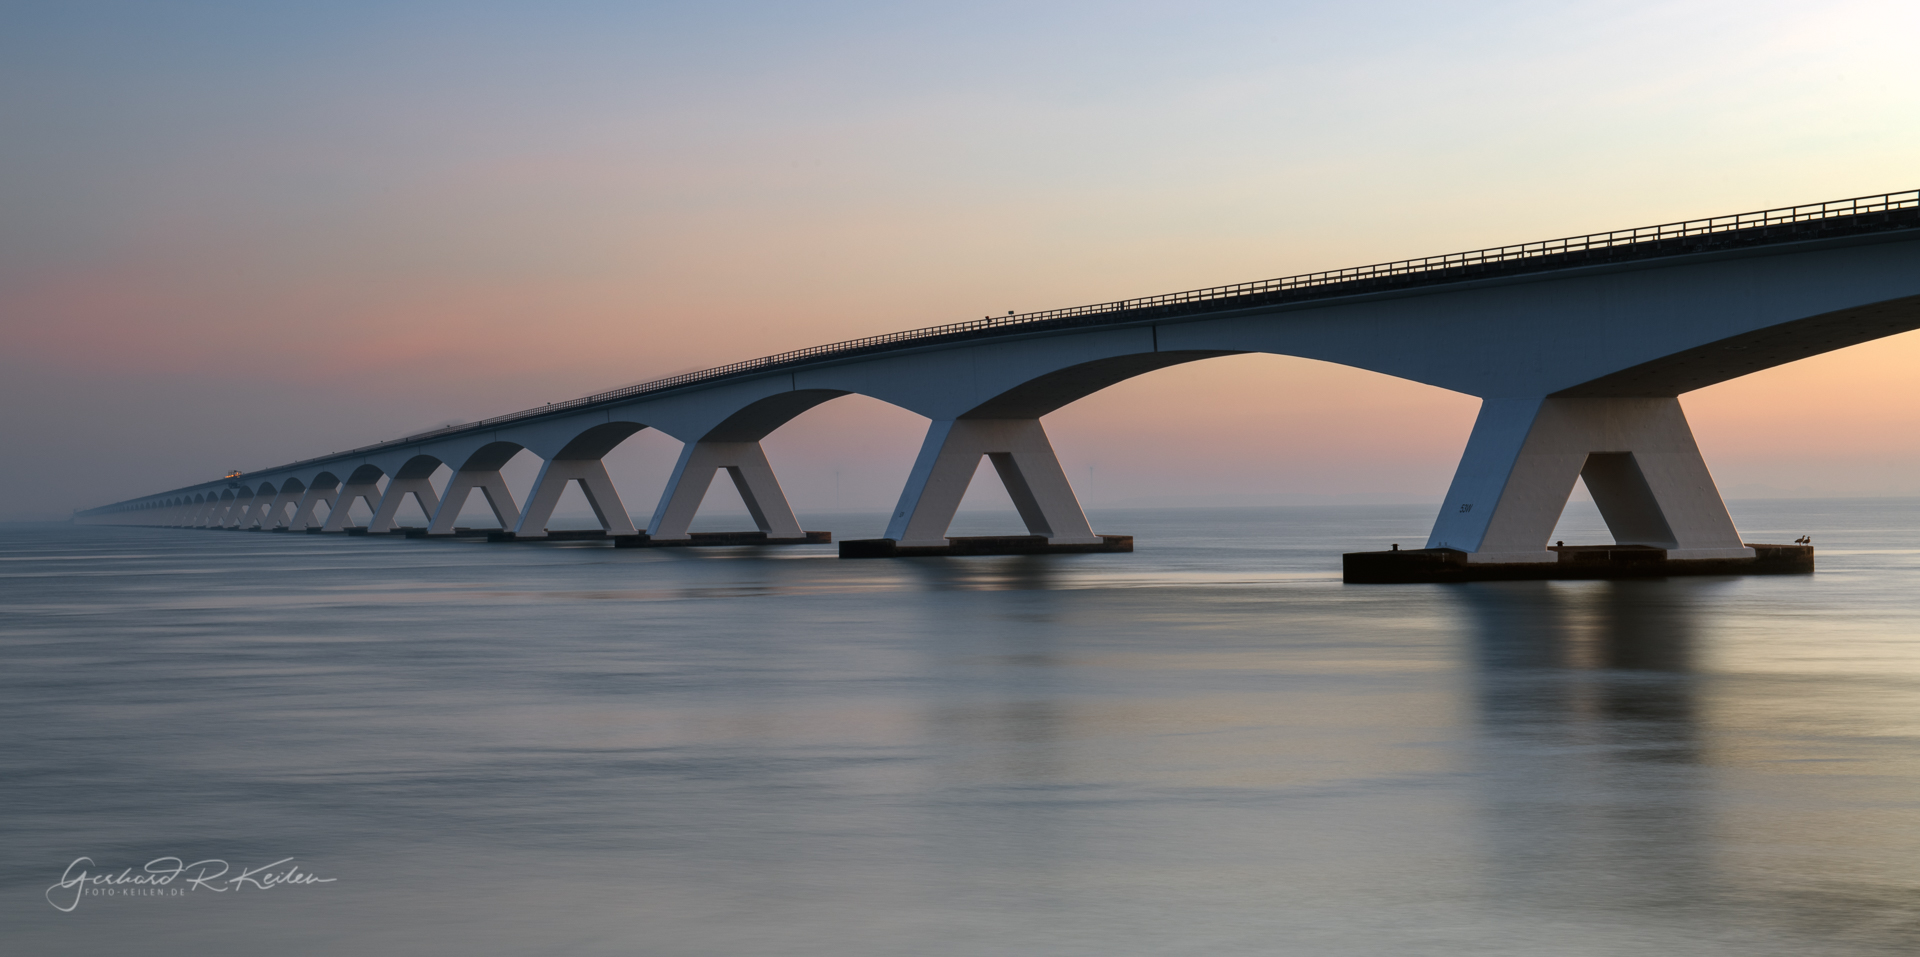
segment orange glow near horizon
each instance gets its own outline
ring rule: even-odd
[[[613,12],[592,32],[565,18],[397,15],[376,42],[352,16],[293,31],[270,14],[253,26],[212,20],[74,20],[52,8],[15,24],[27,45],[6,66],[18,82],[0,176],[0,397],[9,403],[0,517],[54,517],[90,505],[668,375],[866,334],[1910,187],[1920,131],[1888,119],[1920,112],[1920,64],[1901,44],[1920,24],[1913,7],[1869,0],[1827,6],[1637,3],[1612,11],[1399,5],[1393,18],[1346,10],[1120,11],[1098,18],[1034,9],[1012,33],[950,10],[767,28],[691,13]],[[1048,429],[1088,503],[1435,499],[1443,493],[1478,404],[1472,398],[1309,360],[1249,355],[1168,369],[1114,387],[1048,417]],[[1920,495],[1912,374],[1920,343],[1910,334],[1771,370],[1684,397],[1699,440],[1728,495]],[[796,501],[887,509],[918,443],[917,416],[850,398],[803,415],[767,444]],[[621,453],[640,486],[665,471],[654,436]],[[1475,90],[1440,111],[1406,90]],[[50,487],[41,476],[51,461],[73,478]],[[1557,84],[1511,84],[1512,75],[1557,75]]]

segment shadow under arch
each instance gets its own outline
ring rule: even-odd
[[[262,528],[283,528],[290,526],[292,517],[297,514],[299,504],[303,499],[309,487],[297,476],[288,476],[279,481],[279,491],[262,518]]]
[[[474,490],[479,489],[501,529],[512,529],[519,518],[519,508],[500,470],[523,451],[533,454],[524,444],[506,440],[494,440],[474,449],[458,462],[444,462],[453,470],[440,497],[438,507],[429,512],[429,535],[450,535],[456,533],[456,525]]]
[[[719,471],[726,470],[758,532],[772,540],[794,541],[806,538],[759,441],[802,414],[830,400],[854,393],[837,389],[795,389],[759,398],[736,410],[701,432],[689,427],[670,476],[644,529],[648,538],[664,541],[685,541],[691,537],[691,525]]]
[[[274,484],[270,482],[262,482],[257,486],[250,484],[241,485],[234,491],[239,500],[227,516],[227,523],[237,528],[244,529],[252,527],[256,522],[265,520],[265,509],[279,494]]]
[[[389,532],[396,527],[400,510],[410,495],[430,524],[440,505],[440,498],[431,482],[431,477],[446,463],[438,455],[419,453],[407,459],[391,474],[374,507],[374,514],[368,527],[371,533]]]
[[[765,531],[768,527],[755,500],[769,498],[774,485],[757,443],[804,413],[836,398],[858,394],[932,420],[886,536],[898,542],[909,536],[941,542],[983,456],[990,458],[1029,532],[1059,542],[1097,542],[1039,422],[1040,417],[1118,383],[1162,369],[1204,359],[1238,355],[1242,350],[1125,351],[1038,373],[956,413],[927,406],[912,391],[847,382],[845,388],[804,388],[761,398],[733,412],[686,448],[648,533],[661,537],[679,537],[697,507],[716,465],[728,466],[745,502]],[[767,472],[764,491],[754,489],[754,468]],[[940,491],[924,510],[920,503],[929,484]],[[692,475],[693,493],[681,494],[681,475]],[[695,444],[708,446],[708,455],[694,448]]]
[[[1177,351],[1137,353],[1104,358],[1063,368],[1036,377],[1007,390],[961,414],[962,419],[1019,419],[1038,418],[1121,382],[1159,370],[1200,360],[1245,354],[1238,351],[1212,350]]]
[[[780,393],[757,400],[737,411],[699,437],[698,441],[723,442],[757,442],[800,415],[830,400],[856,393],[846,390],[822,389],[803,389]]]
[[[396,480],[422,479],[431,476],[444,462],[438,457],[430,454],[420,453],[410,458],[390,477]]]
[[[633,421],[621,420],[594,425],[575,435],[553,457],[554,461],[598,460],[630,437],[650,427],[643,423]]]
[[[1134,353],[1102,358],[1045,373],[1006,390],[960,415],[968,419],[1037,418],[1121,382],[1158,370],[1196,361],[1245,353],[1228,350],[1187,350]],[[699,437],[699,441],[728,442],[758,442],[800,415],[831,400],[849,395],[861,395],[923,415],[882,390],[842,389],[799,389],[761,398],[741,408]]]
[[[303,484],[299,478],[288,479],[283,485],[302,485],[301,495],[293,504],[293,513],[288,523],[289,529],[304,530],[314,524],[319,506],[326,505],[329,510],[326,517],[330,520],[337,501],[338,491],[342,484],[340,476],[334,471],[324,469],[307,477]]]
[[[457,471],[497,471],[526,447],[518,443],[502,440],[488,443],[473,451],[460,463],[447,463]]]
[[[357,466],[344,480],[330,504],[331,511],[323,527],[325,531],[336,532],[345,530],[354,504],[358,501],[364,501],[370,513],[378,514],[382,492],[378,482],[387,476],[386,471],[377,465],[369,462]]]
[[[943,543],[984,456],[992,465],[1029,535],[1045,536],[1050,543],[1100,543],[1056,451],[1051,433],[1074,420],[1062,410],[1115,386],[1169,369],[1209,360],[1264,355],[1371,377],[1385,374],[1312,356],[1255,349],[1185,349],[1152,351],[1126,351],[1018,378],[1022,379],[932,425],[906,490],[890,521],[885,538],[919,547]],[[1433,386],[1408,381],[1406,386],[1429,391]],[[1064,416],[1042,425],[1042,418],[1057,413]]]

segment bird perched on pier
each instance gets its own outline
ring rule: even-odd
[[[1794,540],[1794,544],[1811,544],[1811,539],[1810,535],[1803,535],[1803,536]]]

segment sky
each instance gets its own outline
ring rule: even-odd
[[[862,335],[1515,242],[1920,187],[1920,5],[1902,2],[1014,3],[108,3],[0,1],[0,520],[58,519],[81,508],[684,371]],[[1440,500],[1479,400],[1359,370],[1282,356],[1236,356],[1164,370],[1115,386],[1047,417],[1047,429],[1088,507]],[[1728,497],[1920,495],[1920,339],[1909,333],[1684,395],[1697,438]],[[924,419],[872,399],[845,397],[808,412],[764,443],[797,510],[890,510],[924,432]],[[647,430],[608,458],[630,512],[649,513],[679,444]],[[969,505],[1005,500],[986,471]]]

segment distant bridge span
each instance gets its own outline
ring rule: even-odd
[[[431,517],[428,535],[448,534],[476,488],[518,538],[540,538],[566,484],[578,481],[607,532],[638,534],[600,460],[623,440],[651,427],[686,443],[645,533],[657,540],[681,540],[717,469],[727,469],[761,530],[776,539],[802,535],[759,441],[812,406],[850,393],[872,396],[933,420],[885,536],[904,545],[940,545],[982,454],[991,458],[1030,531],[1058,544],[1097,542],[1038,419],[1111,384],[1174,364],[1255,351],[1325,360],[1480,396],[1484,403],[1428,545],[1463,550],[1474,563],[1554,561],[1545,546],[1577,478],[1584,478],[1618,542],[1664,547],[1674,559],[1747,556],[1676,399],[1681,393],[1828,351],[1920,327],[1920,191],[1908,191],[922,329],[753,360],[76,512],[78,523],[342,530],[356,498],[374,510],[369,531],[389,531],[407,494]],[[523,448],[545,463],[523,506],[513,500],[498,470]],[[454,473],[443,489],[429,480],[442,463]]]

